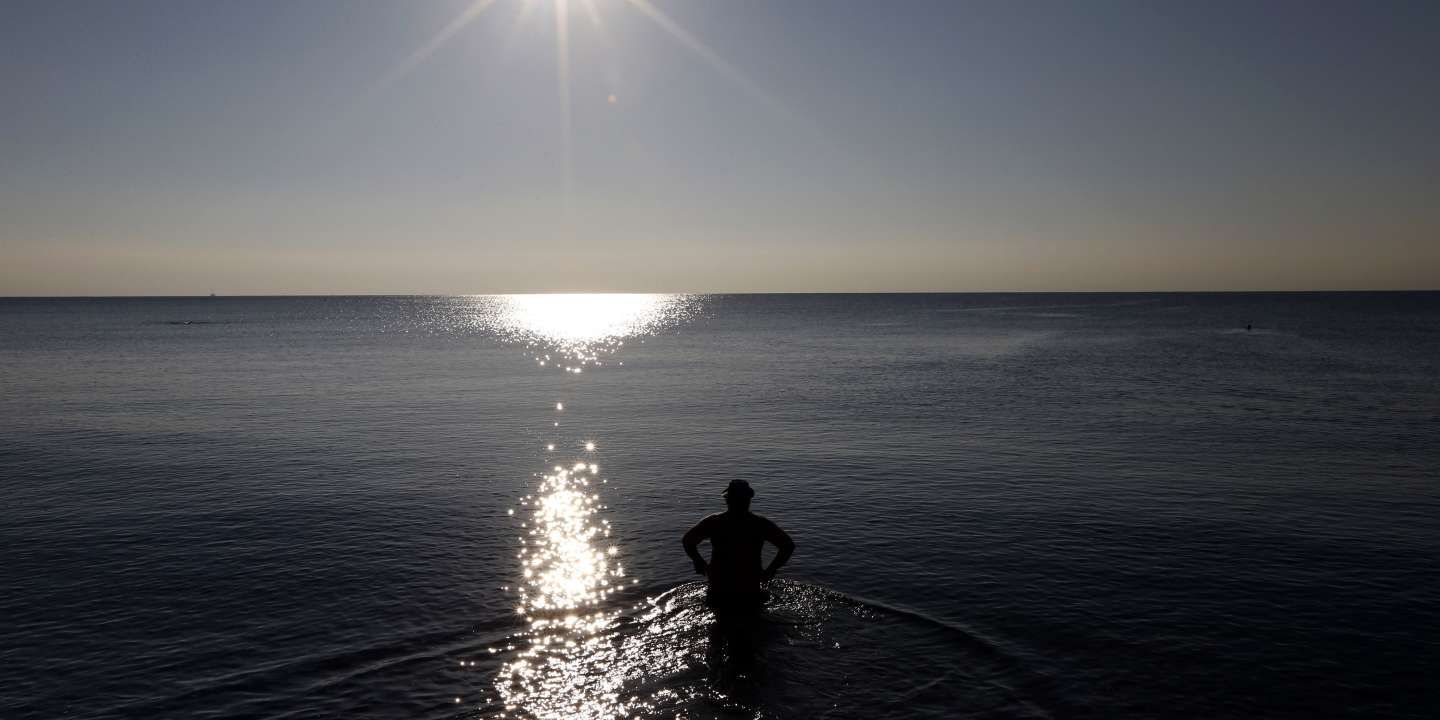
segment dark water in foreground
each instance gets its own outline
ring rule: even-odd
[[[264,299],[0,300],[0,718],[420,718],[527,717],[1001,718],[1434,717],[1440,708],[1440,294],[734,296],[633,298],[268,298]],[[678,538],[737,476],[758,488],[755,510],[783,524],[800,546],[767,613],[756,672],[738,677],[707,656],[707,619]]]

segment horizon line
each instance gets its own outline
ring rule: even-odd
[[[1440,292],[1440,288],[1362,289],[1338,289],[1151,290],[895,290],[861,291],[597,291],[572,290],[465,293],[419,292],[300,292],[296,293],[182,294],[52,295],[0,295],[0,300],[167,299],[276,298],[420,297],[488,297],[518,295],[749,295],[759,296],[768,295],[1007,295],[1194,294],[1335,294],[1339,293],[1366,294],[1392,293],[1396,294],[1433,293]]]

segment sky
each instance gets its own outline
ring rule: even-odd
[[[1434,3],[1239,2],[720,0],[147,1],[9,0],[0,4],[0,296],[372,293],[1322,290],[1440,289],[1440,11]]]

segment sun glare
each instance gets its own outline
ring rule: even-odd
[[[572,2],[580,7],[588,18],[591,29],[598,34],[606,46],[613,49],[597,0],[518,0],[517,26],[541,3],[551,8],[555,19],[556,98],[562,136],[560,140],[562,183],[561,191],[562,209],[568,214],[574,189],[574,130],[571,68],[572,30],[570,21]],[[723,78],[750,96],[790,119],[798,117],[788,107],[735,65],[724,58],[678,22],[647,0],[614,0],[613,4],[628,7],[647,19]],[[427,41],[380,76],[372,86],[376,91],[388,88],[416,69],[496,4],[496,0],[475,0]],[[617,94],[606,93],[606,103],[613,106],[618,103]]]
[[[513,327],[554,342],[563,344],[600,342],[641,331],[656,319],[673,296],[654,294],[534,294],[502,296],[504,312]]]
[[[652,334],[687,318],[697,311],[703,301],[699,297],[679,294],[527,294],[473,297],[473,323],[503,339],[527,347],[538,367],[551,368],[572,374],[581,374],[586,367],[604,365],[605,357],[622,348],[628,338]],[[564,404],[557,404],[556,410],[564,410]]]

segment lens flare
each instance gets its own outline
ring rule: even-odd
[[[553,11],[554,21],[557,105],[561,135],[560,139],[561,185],[559,192],[563,213],[568,217],[575,192],[574,149],[575,141],[573,105],[571,9],[570,0],[549,0],[547,4]],[[803,120],[781,100],[733,63],[729,62],[692,32],[647,0],[626,0],[626,4],[660,28],[680,45],[701,60],[725,80],[779,114],[793,120]],[[428,60],[484,13],[496,0],[475,0],[423,44],[379,76],[372,85],[372,93],[388,89]],[[610,35],[606,33],[595,0],[579,0],[579,4],[590,19],[593,30],[608,46],[611,42]],[[539,3],[534,0],[522,0],[515,22],[518,27]],[[606,99],[611,106],[617,103],[617,96],[611,92]],[[804,122],[807,128],[818,131],[812,122]]]

